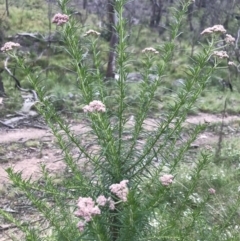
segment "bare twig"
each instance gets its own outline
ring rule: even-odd
[[[235,49],[238,49],[238,44],[240,36],[240,29],[239,29],[237,34],[237,38],[235,44]]]
[[[22,123],[24,124],[21,124],[27,127],[39,129],[48,130],[48,128],[47,127],[35,124]]]
[[[224,108],[222,115],[222,120],[219,133],[219,138],[216,150],[215,159],[217,161],[221,155],[222,143],[223,139],[223,135],[224,119],[226,115],[227,99],[225,99]]]
[[[19,226],[12,224],[14,225],[10,224],[9,225],[7,224],[5,225],[0,225],[0,231],[8,230],[9,229],[16,228]],[[22,223],[21,227],[22,226],[28,226],[35,223],[39,222],[43,220],[43,218],[39,219],[38,219],[31,222],[25,223],[27,222]]]
[[[17,88],[21,91],[25,92],[29,92],[33,94],[34,101],[38,101],[38,97],[36,92],[34,90],[28,89],[23,89],[21,86],[20,82],[13,74],[8,67],[8,63],[9,57],[7,57],[4,63],[4,67],[7,72],[15,81]]]
[[[11,77],[15,80],[17,88],[21,89],[21,85],[19,80],[14,76],[10,70],[7,65],[8,63],[9,57],[7,57],[4,63],[4,67],[5,69]]]

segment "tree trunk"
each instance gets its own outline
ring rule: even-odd
[[[189,27],[191,32],[194,30],[192,22],[193,12],[194,4],[193,3],[189,5],[188,10],[188,19]]]
[[[87,0],[83,0],[83,9],[86,9],[87,5]]]
[[[2,77],[0,75],[0,97],[3,97],[5,95],[4,86],[2,81]]]
[[[114,27],[115,26],[117,22],[117,18],[114,7],[115,7],[115,0],[108,0],[107,6],[108,14],[109,33],[111,34],[110,44],[110,48],[109,52],[107,69],[106,74],[106,78],[113,78],[115,77],[115,73],[116,55],[116,50],[115,52],[117,41],[118,43],[118,37],[116,31]]]
[[[5,3],[7,15],[9,17],[10,16],[9,9],[9,5],[8,0],[5,0]]]
[[[161,19],[163,4],[162,0],[159,0],[157,3],[157,0],[151,0],[152,4],[152,15],[150,21],[150,27],[155,27],[159,25]]]

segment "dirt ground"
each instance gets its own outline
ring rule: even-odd
[[[51,173],[59,173],[65,169],[64,163],[61,160],[61,151],[56,148],[53,135],[49,129],[25,128],[10,129],[0,125],[0,193],[3,186],[9,183],[8,177],[5,169],[9,167],[13,167],[15,171],[21,171],[24,178],[27,178],[31,176],[37,178],[41,176],[40,171],[40,165],[44,164]],[[222,123],[222,115],[216,115],[201,113],[195,116],[189,116],[186,121],[185,125],[192,125],[200,123]],[[195,146],[213,145],[217,143],[218,139],[217,133],[207,131],[198,136],[198,137],[194,144]],[[15,228],[4,223],[3,224],[0,218],[0,241],[12,240],[9,233],[14,233],[19,232]],[[224,124],[229,126],[233,130],[233,125],[237,123],[239,128],[240,116],[234,115],[236,116],[225,116],[224,120]],[[0,199],[0,207],[12,213],[12,208],[15,201],[3,198]],[[80,123],[73,123],[71,127],[75,134],[79,134],[84,130],[85,126]],[[39,219],[38,218],[35,213],[30,211],[24,216],[26,221]],[[153,129],[155,121],[152,119],[148,119],[145,123],[146,127],[151,126]]]
[[[6,168],[11,166],[17,171],[21,171],[25,178],[32,176],[37,178],[40,174],[40,164],[45,164],[48,169],[53,173],[57,173],[64,169],[64,164],[60,161],[61,157],[61,152],[54,146],[54,138],[49,129],[23,128],[14,129],[2,128],[0,126],[0,183],[8,182],[7,175],[5,171]],[[214,115],[203,113],[198,114],[200,115],[193,116],[189,116],[185,122],[191,124],[206,123],[220,123],[222,119],[221,115]],[[198,137],[195,143],[197,145],[213,144],[217,142],[218,138],[216,134],[209,132],[205,132]],[[75,134],[78,134],[85,128],[83,124],[76,123],[71,126]],[[240,120],[240,116],[226,116],[224,119],[224,123],[233,123]],[[145,124],[149,126],[154,126],[154,120],[148,119]]]

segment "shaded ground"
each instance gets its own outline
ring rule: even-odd
[[[7,182],[7,175],[4,169],[8,167],[14,167],[14,171],[21,171],[24,177],[28,177],[32,176],[37,179],[40,175],[40,165],[46,165],[46,168],[50,170],[52,174],[60,172],[58,170],[64,170],[65,165],[61,161],[61,151],[57,149],[54,143],[54,138],[50,131],[51,130],[42,130],[31,128],[26,128],[22,129],[8,129],[0,130],[0,183]],[[79,133],[85,128],[82,124],[77,124],[72,127],[75,134]]]
[[[8,212],[20,217],[24,221],[28,223],[36,222],[39,225],[43,226],[45,225],[41,220],[37,213],[31,206],[25,198],[18,195],[16,200],[16,194],[12,194],[12,201],[11,198],[11,192],[15,192],[9,189],[4,185],[9,182],[5,170],[8,167],[12,166],[15,171],[21,171],[24,177],[32,177],[36,178],[40,177],[40,165],[44,164],[51,173],[60,173],[65,169],[65,165],[61,160],[61,153],[54,143],[54,137],[49,130],[30,128],[10,129],[3,127],[0,130],[0,194],[1,198],[0,203],[0,208],[8,211]],[[192,125],[200,123],[206,123],[219,125],[222,121],[222,116],[202,113],[196,116],[189,116],[186,121],[186,125]],[[209,145],[211,146],[217,144],[219,137],[217,132],[209,130],[199,135],[194,144],[197,147]],[[12,234],[20,236],[19,231],[12,225],[7,224],[2,220],[0,218],[0,241],[12,240],[10,236]],[[225,116],[224,120],[224,124],[229,130],[224,138],[231,138],[231,133],[238,135],[234,130],[239,128],[240,116]],[[76,135],[85,130],[85,126],[80,123],[72,123],[72,129]],[[145,123],[146,128],[154,128],[156,122],[152,119],[148,119]],[[130,117],[129,125],[133,121]]]

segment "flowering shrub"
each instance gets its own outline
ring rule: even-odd
[[[227,44],[234,44],[235,42],[235,38],[230,35],[231,34],[226,34],[225,41]]]
[[[149,47],[144,49],[143,48],[142,53],[150,53],[157,54],[160,52],[155,49],[151,47]]]
[[[227,58],[228,60],[229,57],[226,51],[214,51],[213,54],[214,55],[220,58],[221,59]]]
[[[84,112],[105,112],[106,110],[106,108],[104,104],[100,101],[95,100],[91,102],[90,101],[89,105],[84,106],[83,108]]]
[[[95,202],[91,199],[93,198],[84,198],[80,197],[77,204],[78,208],[78,209],[75,213],[75,215],[84,219],[84,220],[88,222],[91,221],[92,217],[95,215],[101,214],[101,212],[97,205],[96,207],[95,204]]]
[[[212,188],[208,189],[208,190],[210,194],[215,194],[216,192],[216,190]]]
[[[65,14],[64,14],[59,13],[55,14],[52,20],[52,23],[55,23],[60,26],[61,25],[62,25],[68,22],[69,20],[69,16]]]
[[[1,51],[6,52],[14,49],[21,46],[20,45],[19,43],[11,42],[6,42],[2,48],[1,46]]]
[[[210,27],[206,29],[201,32],[201,35],[207,35],[215,33],[223,34],[226,33],[226,28],[225,30],[224,26],[220,25],[215,25],[212,27]]]
[[[160,181],[162,184],[162,185],[166,186],[170,185],[173,181],[173,175],[170,175],[166,174],[160,177]]]
[[[82,36],[86,37],[84,36],[90,36],[90,35],[94,36],[98,36],[101,34],[98,32],[93,30],[89,30]]]
[[[184,139],[180,137],[185,133],[183,125],[187,115],[198,99],[214,72],[218,70],[222,58],[228,58],[227,51],[217,45],[219,35],[227,33],[223,26],[217,25],[203,31],[202,35],[210,39],[205,45],[199,46],[200,53],[191,59],[191,65],[184,71],[186,82],[170,106],[163,110],[156,125],[146,129],[146,121],[158,89],[162,87],[162,81],[168,73],[167,66],[172,64],[180,28],[191,1],[177,2],[169,35],[169,41],[156,46],[143,49],[141,56],[142,60],[141,71],[142,79],[138,84],[139,101],[135,104],[134,121],[133,125],[127,126],[133,106],[126,102],[128,97],[126,90],[129,86],[127,79],[128,74],[128,64],[134,62],[127,50],[127,37],[126,24],[123,15],[124,0],[113,1],[118,20],[115,27],[118,37],[118,43],[116,47],[116,71],[120,78],[104,81],[101,71],[100,56],[97,45],[98,38],[85,38],[87,35],[99,36],[98,32],[90,30],[83,34],[78,32],[79,26],[76,20],[67,13],[68,0],[57,1],[64,14],[56,14],[51,22],[62,26],[60,30],[64,43],[64,50],[71,59],[69,64],[76,76],[78,88],[83,100],[80,117],[86,128],[80,135],[76,135],[64,119],[54,108],[39,81],[40,72],[33,72],[27,63],[27,57],[18,57],[17,53],[11,55],[22,70],[38,95],[40,105],[36,107],[52,131],[61,150],[69,175],[63,178],[61,185],[55,185],[53,176],[42,166],[43,179],[40,183],[22,179],[21,173],[15,173],[10,167],[7,171],[13,184],[21,190],[46,220],[51,231],[51,237],[43,237],[40,225],[23,225],[7,212],[0,210],[2,216],[13,223],[26,234],[26,240],[87,240],[110,241],[171,240],[224,240],[222,233],[225,232],[239,206],[239,200],[234,201],[230,209],[224,211],[228,218],[221,219],[220,225],[210,229],[209,227],[220,219],[220,215],[211,217],[212,207],[209,203],[218,193],[212,183],[206,182],[204,186],[199,184],[202,180],[202,172],[207,169],[210,161],[209,152],[202,152],[193,162],[191,167],[186,168],[188,173],[184,181],[182,177],[180,167],[189,148],[198,135],[206,127],[199,125],[192,128],[188,137]],[[108,95],[108,81],[113,83],[115,89],[114,94]],[[80,168],[80,163],[84,163],[92,169],[87,173]],[[6,46],[1,49],[8,54],[7,50],[17,46]],[[227,44],[232,43],[233,39],[226,35]],[[117,103],[116,108],[111,108],[111,102]],[[80,36],[83,36],[85,42],[79,41]],[[151,74],[155,76],[152,80],[148,79]],[[209,64],[211,57],[213,64]]]
[[[128,190],[128,188],[126,184],[130,181],[126,180],[121,181],[119,184],[112,184],[109,188],[111,191],[113,193],[120,199],[124,202],[128,201],[127,200]]]

